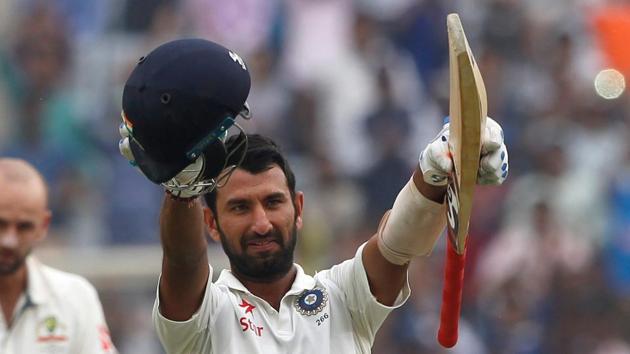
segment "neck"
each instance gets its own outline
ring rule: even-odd
[[[27,276],[26,267],[24,265],[12,274],[4,275],[0,275],[0,306],[7,326],[11,325],[13,315],[15,307],[21,294],[25,291],[27,282]]]
[[[291,287],[295,279],[297,272],[296,266],[292,266],[288,272],[281,276],[272,280],[265,280],[263,281],[246,277],[233,271],[233,273],[238,280],[254,295],[265,300],[275,309],[279,311],[281,300]]]

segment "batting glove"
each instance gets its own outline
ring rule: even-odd
[[[203,176],[205,160],[202,155],[189,165],[169,181],[161,184],[170,195],[178,199],[194,199],[205,191],[206,187],[194,184]],[[130,164],[138,169],[142,174],[142,171],[138,168],[130,146],[130,140],[131,130],[124,121],[119,127],[119,132],[122,139],[119,142],[119,149],[121,154],[128,160]]]
[[[501,126],[495,121],[487,116],[485,130],[482,136],[481,155],[480,164],[478,172],[477,183],[481,185],[499,185],[504,182],[508,175],[509,168],[507,147],[504,142],[504,135]]]
[[[487,117],[486,122],[486,126],[482,136],[482,141],[479,172],[478,172],[477,183],[481,185],[500,185],[507,177],[509,168],[507,148],[504,143],[504,138],[501,126],[491,118]],[[448,145],[450,123],[447,122],[439,133],[426,147],[421,153],[419,157],[419,165],[423,175],[423,179],[429,184],[436,186],[445,186],[448,182],[448,176],[453,170],[453,164]]]
[[[426,183],[436,186],[447,186],[449,173],[453,170],[453,163],[449,153],[448,141],[450,132],[449,129],[450,123],[446,122],[438,134],[426,147],[421,153],[419,157],[419,165]]]

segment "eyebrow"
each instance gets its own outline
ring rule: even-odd
[[[235,205],[244,204],[248,204],[250,203],[248,199],[246,198],[231,198],[233,199],[229,199],[226,203],[226,207],[230,207]]]
[[[265,200],[269,199],[278,198],[286,198],[286,194],[282,192],[275,192],[268,195],[264,198]]]
[[[13,223],[14,223],[17,225],[36,225],[37,223],[37,221],[35,220],[27,219],[11,220],[0,216],[0,222],[8,224]]]
[[[238,197],[230,199],[226,202],[226,206],[229,207],[234,205],[243,204],[249,204],[250,202],[251,201],[247,198],[241,197]],[[264,197],[264,201],[265,200],[276,198],[286,198],[286,193],[280,192],[272,192]]]

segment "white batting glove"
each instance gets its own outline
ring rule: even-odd
[[[170,180],[162,184],[169,194],[180,199],[192,199],[198,196],[204,192],[206,188],[202,186],[194,185],[202,175],[204,168],[205,159],[201,156],[196,159],[194,163],[190,164],[174,177]],[[130,141],[131,130],[124,121],[119,127],[119,132],[122,139],[119,142],[119,148],[121,155],[127,159],[131,165],[135,167],[142,173],[142,171],[138,168],[130,146]]]
[[[483,133],[481,151],[479,173],[478,171],[477,183],[481,185],[500,185],[507,177],[509,168],[507,148],[504,143],[503,131],[499,124],[491,118],[487,116],[486,123],[486,127]],[[435,139],[429,143],[421,153],[419,159],[419,165],[423,175],[423,179],[429,184],[437,186],[445,186],[448,182],[448,177],[453,169],[453,164],[448,147],[449,129],[450,124],[446,123]]]
[[[477,184],[484,185],[499,185],[504,182],[508,175],[509,168],[507,147],[504,142],[504,135],[501,126],[495,121],[487,116],[485,130],[482,136],[481,157],[477,180]]]
[[[426,147],[421,153],[419,157],[419,165],[422,172],[424,181],[430,185],[441,186],[447,186],[449,173],[453,170],[453,163],[449,153],[448,140],[450,132],[449,129],[450,123],[446,123],[438,134]]]

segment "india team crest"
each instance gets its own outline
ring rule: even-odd
[[[309,316],[314,315],[322,311],[326,305],[328,300],[328,296],[326,290],[319,288],[305,290],[299,295],[295,302],[295,306],[298,312],[305,315]]]

